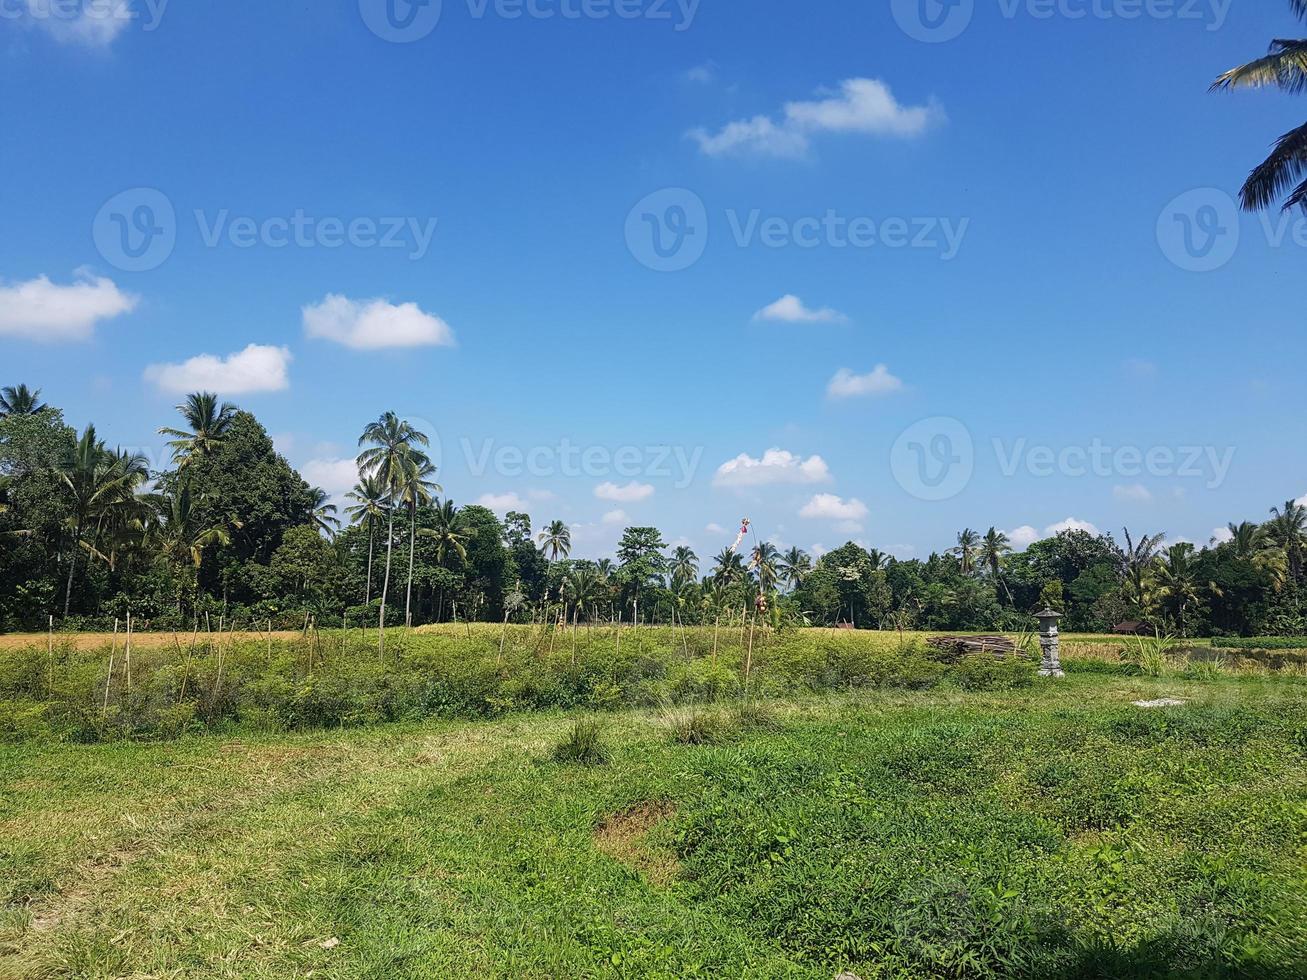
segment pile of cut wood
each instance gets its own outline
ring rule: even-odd
[[[990,654],[1001,660],[1011,656],[1019,656],[1024,653],[1012,640],[1001,636],[934,636],[925,640],[934,658],[947,662],[955,662],[965,656],[972,654]]]

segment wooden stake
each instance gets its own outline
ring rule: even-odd
[[[48,693],[49,699],[53,700],[54,668],[53,641],[53,615],[51,614],[49,618],[48,637]]]
[[[131,649],[132,627],[132,615],[129,607],[126,616],[125,664],[127,687],[130,694],[132,687],[132,672]]]
[[[102,714],[107,715],[107,709],[114,666],[119,625],[119,620],[115,616],[113,637],[111,647],[111,653],[106,681],[103,709]]]

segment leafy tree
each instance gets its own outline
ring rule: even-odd
[[[1282,508],[1276,507],[1271,508],[1272,519],[1266,526],[1266,534],[1285,557],[1289,581],[1296,585],[1302,582],[1304,569],[1304,554],[1307,550],[1307,507],[1289,499]]]
[[[812,571],[812,561],[809,555],[796,546],[788,549],[780,559],[778,565],[778,571],[780,576],[787,584],[791,590],[797,589]]]
[[[661,552],[667,547],[658,529],[651,527],[626,527],[618,546],[617,553],[622,581],[633,593],[633,621],[639,623],[639,605],[641,592],[666,570],[666,558]]]
[[[198,575],[206,550],[231,544],[231,531],[240,523],[233,518],[216,518],[214,509],[205,506],[193,493],[190,480],[182,479],[174,484],[170,493],[150,495],[148,500],[154,514],[146,529],[147,539],[161,556],[177,570],[179,583],[176,599],[178,615],[182,613],[182,590],[184,586],[193,596],[199,592]]]

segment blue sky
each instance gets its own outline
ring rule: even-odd
[[[442,485],[458,503],[524,504],[536,520],[567,519],[580,555],[606,554],[624,523],[653,523],[707,555],[728,543],[742,514],[766,537],[820,551],[854,539],[909,557],[949,546],[958,528],[998,526],[1024,542],[1069,519],[1119,533],[1120,525],[1205,542],[1216,527],[1307,492],[1307,469],[1292,420],[1307,408],[1299,374],[1307,348],[1296,287],[1307,259],[1307,227],[1300,216],[1235,217],[1229,197],[1275,136],[1300,123],[1306,103],[1275,93],[1206,94],[1211,78],[1297,28],[1281,5],[1115,0],[922,0],[944,26],[930,41],[915,0],[870,4],[631,0],[445,0],[439,9],[384,2],[170,4],[149,0],[0,0],[0,382],[34,384],[78,426],[93,419],[107,439],[164,456],[159,435],[183,389],[204,383],[258,414],[290,460],[333,492],[342,488],[359,428],[387,408],[421,421],[438,437]]]

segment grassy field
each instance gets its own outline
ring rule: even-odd
[[[732,707],[617,712],[599,719],[604,765],[552,762],[575,720],[563,714],[382,726],[356,731],[85,746],[29,743],[0,747],[0,976],[369,977],[832,977],[843,968],[869,977],[1303,976],[1307,963],[1307,691],[1299,682],[1240,677],[1205,682],[1073,674],[1066,682],[1006,692],[874,691]],[[1184,707],[1148,712],[1130,703],[1166,694],[1189,700]]]

